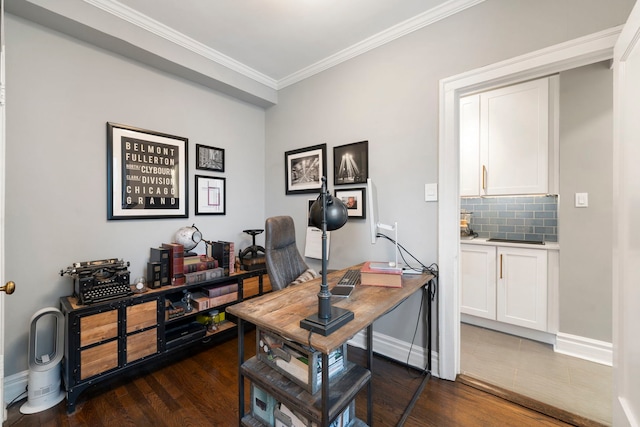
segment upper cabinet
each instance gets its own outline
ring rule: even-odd
[[[540,194],[554,193],[554,143],[554,104],[556,99],[557,85],[554,76],[497,89],[461,98],[460,103],[460,195],[467,196]]]

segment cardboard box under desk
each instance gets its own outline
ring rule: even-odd
[[[314,351],[298,343],[283,338],[276,334],[264,330],[258,327],[256,331],[256,341],[257,349],[256,353],[259,359],[290,379],[313,395],[319,391],[322,381],[322,354],[318,351]],[[329,355],[329,378],[346,370],[347,345],[346,343]]]

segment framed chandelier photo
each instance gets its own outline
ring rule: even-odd
[[[366,183],[368,176],[368,140],[355,143],[334,147],[334,157],[333,161],[334,169],[334,185],[361,184]]]

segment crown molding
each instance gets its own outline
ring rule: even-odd
[[[315,63],[292,74],[278,81],[263,74],[157,21],[115,0],[84,0],[84,2],[127,22],[205,58],[276,90],[284,88],[335,66],[341,63],[399,38],[485,1],[486,0],[451,0],[436,7],[366,39],[344,50]]]
[[[421,14],[406,20],[395,26],[383,31],[333,55],[328,57],[290,75],[278,81],[277,89],[281,89],[333,67],[339,64],[399,38],[420,29],[481,3],[486,0],[451,0]]]
[[[237,61],[230,57],[219,52],[131,8],[115,0],[84,0],[84,2],[127,22],[179,46],[227,68],[254,80],[272,89],[277,89],[277,81]]]

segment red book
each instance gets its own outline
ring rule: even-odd
[[[391,287],[398,288],[402,287],[402,269],[398,268],[375,269],[370,267],[371,262],[365,262],[360,271],[361,280],[360,281],[362,285],[369,286]]]

